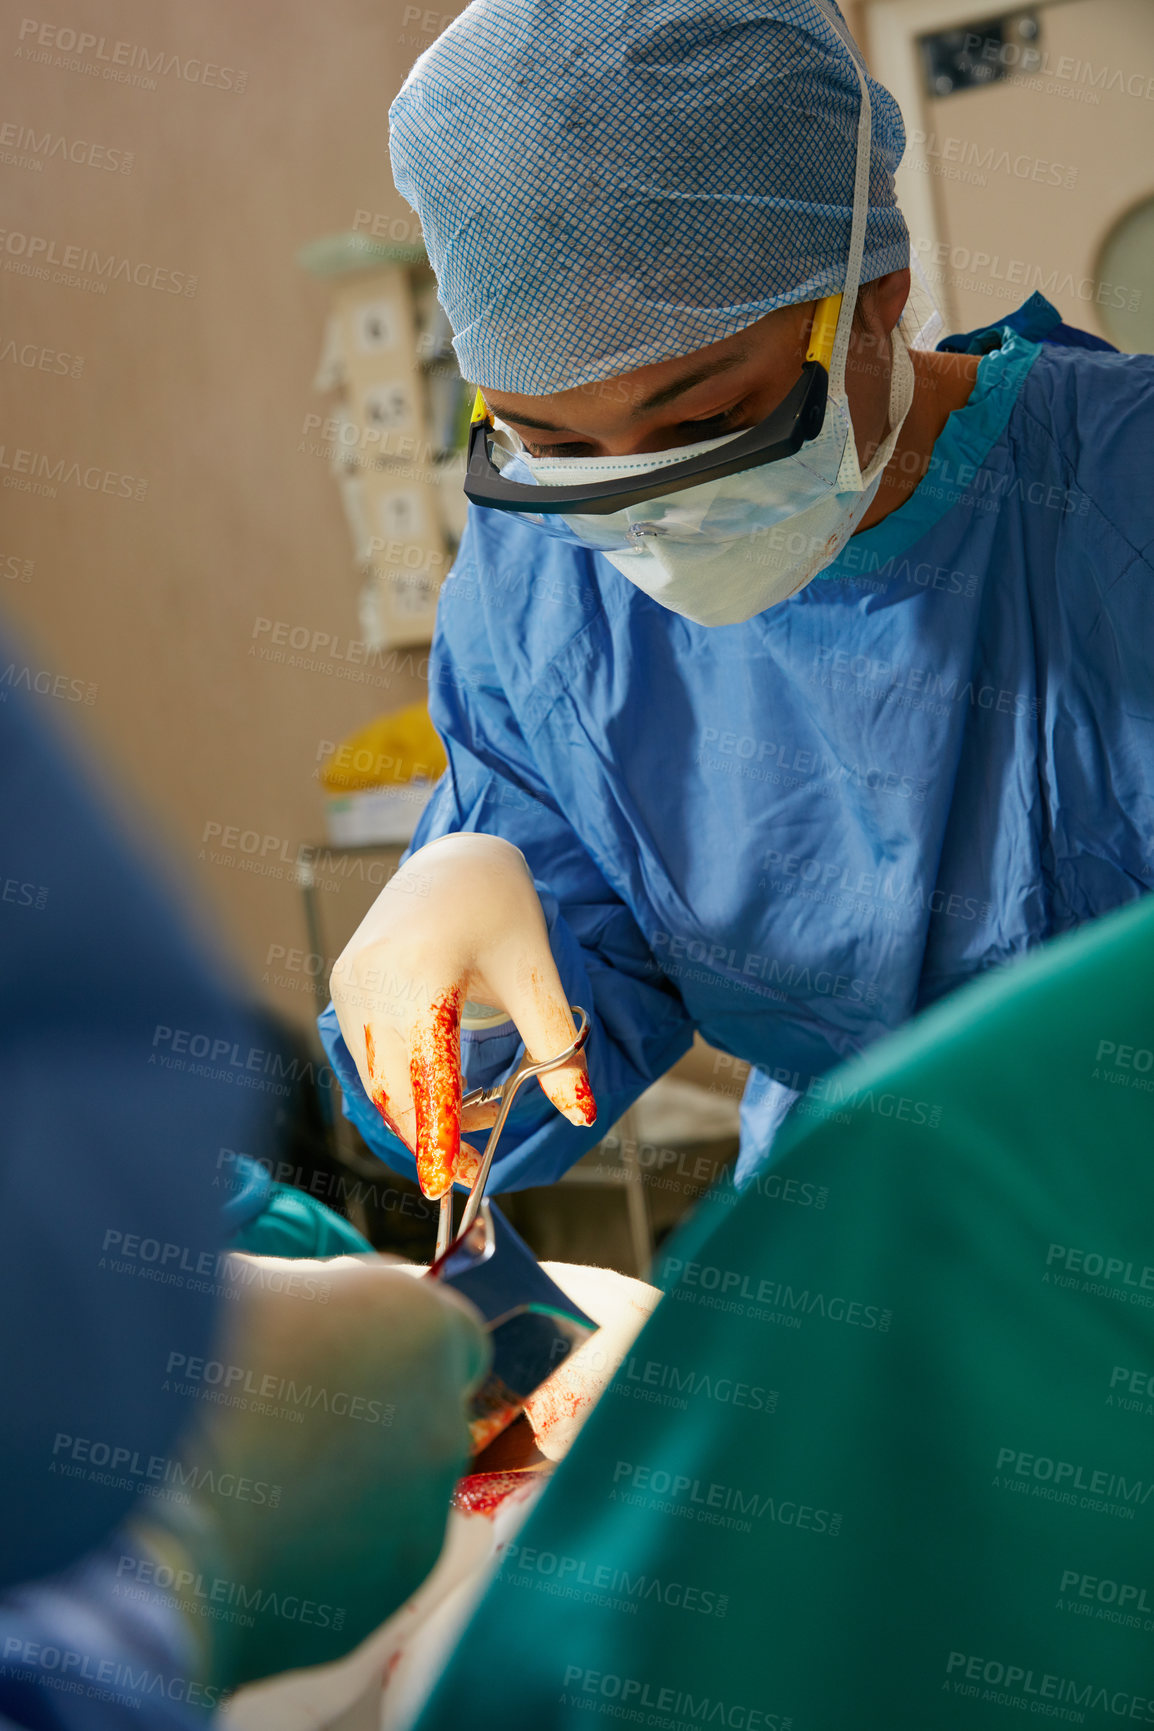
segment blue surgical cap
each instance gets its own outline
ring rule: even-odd
[[[397,186],[419,215],[463,377],[482,387],[527,394],[550,393],[689,353],[745,328],[776,308],[839,291],[844,285],[852,212],[861,85],[831,0],[476,0],[416,63],[390,111],[392,163]],[[905,144],[901,115],[890,93],[871,79],[872,147],[863,282],[909,264],[908,232],[895,202],[893,175]]]

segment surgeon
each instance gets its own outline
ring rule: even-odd
[[[429,707],[450,760],[405,864],[341,957],[323,1030],[353,1119],[374,1148],[437,1195],[474,1165],[458,1138],[457,1030],[468,1084],[491,1082],[527,1048],[539,1058],[568,1044],[572,1004],[592,1014],[588,1056],[554,1072],[515,1109],[493,1172],[496,1189],[554,1180],[690,1043],[694,1032],[755,1068],[739,1172],[750,1173],[788,1109],[832,1067],[968,980],[1148,891],[1154,878],[1153,364],[1069,329],[1042,297],[934,350],[933,312],[910,279],[911,243],[893,191],[905,135],[893,98],[871,78],[830,0],[474,1],[416,65],[391,109],[394,177],[420,217],[463,375],[478,387],[468,466],[469,525],[440,602]]]

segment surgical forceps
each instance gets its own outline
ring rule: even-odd
[[[461,1101],[462,1114],[468,1108],[499,1102],[499,1111],[490,1131],[479,1172],[467,1198],[458,1235],[463,1235],[472,1225],[481,1207],[497,1145],[517,1093],[523,1082],[568,1062],[585,1047],[589,1034],[589,1021],[585,1011],[579,1006],[571,1005],[578,1022],[577,1032],[571,1044],[562,1053],[537,1063],[526,1056],[511,1077],[490,1087],[473,1089]],[[452,1240],[453,1185],[441,1196],[436,1249],[437,1260],[443,1255]]]

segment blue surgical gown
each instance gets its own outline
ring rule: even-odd
[[[0,1402],[0,1724],[47,1728],[187,1725],[200,1721],[216,1694],[196,1680],[197,1656],[189,1628],[171,1607],[131,1600],[121,1579],[134,1542],[117,1528],[136,1503],[163,1492],[189,1404],[165,1391],[170,1354],[204,1355],[214,1338],[227,1236],[220,1187],[221,1149],[263,1148],[266,1111],[249,1061],[262,1036],[231,985],[201,953],[181,914],[56,740],[28,651],[0,640],[0,1100]]]
[[[897,512],[852,539],[837,561],[797,596],[737,627],[702,628],[658,606],[596,554],[548,538],[508,514],[475,509],[441,600],[430,674],[430,709],[450,760],[413,845],[459,830],[501,834],[523,850],[543,895],[557,964],[569,999],[593,1012],[589,1069],[600,1112],[596,1130],[577,1131],[527,1089],[512,1116],[493,1172],[496,1189],[553,1181],[689,1046],[693,1032],[757,1069],[739,1173],[763,1153],[775,1122],[831,1068],[978,973],[1010,962],[1044,940],[1144,894],[1154,881],[1153,359],[1036,342],[1007,323],[981,361],[971,398],[944,426],[925,479]],[[411,1173],[412,1161],[366,1099],[330,1007],[321,1026],[352,1120],[383,1159]],[[462,1040],[469,1084],[492,1080],[517,1054],[510,1025]]]

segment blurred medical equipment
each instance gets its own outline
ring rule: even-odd
[[[986,323],[1036,289],[1056,304],[1067,323],[1087,329],[1128,353],[1154,351],[1154,246],[1151,241],[1154,147],[1149,112],[1154,66],[1154,13],[1145,0],[1048,0],[1000,11],[965,0],[866,0],[858,14],[874,75],[896,97],[907,128],[906,151],[895,176],[899,203],[910,230],[913,255],[923,263],[954,330]]]
[[[325,821],[329,842],[339,846],[375,846],[408,842],[438,778],[447,765],[444,750],[428,716],[427,703],[419,701],[379,717],[335,745],[320,768],[319,779],[325,794]]]
[[[378,240],[363,231],[318,240],[301,250],[298,262],[312,273],[332,281],[332,307],[314,387],[337,398],[327,412],[308,416],[302,445],[327,453],[341,492],[361,578],[360,615],[362,638],[370,651],[428,643],[432,634],[438,593],[463,526],[459,478],[469,399],[450,350],[448,328],[421,242]]]

